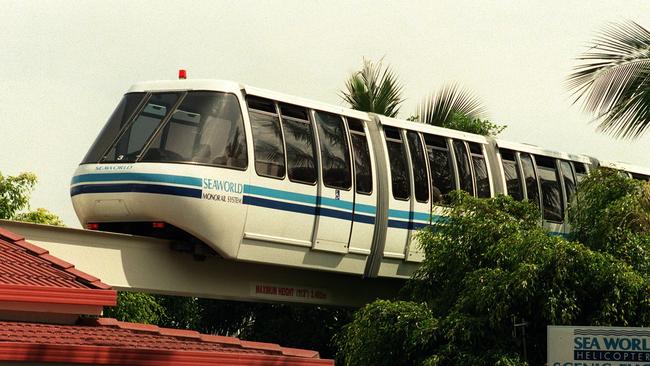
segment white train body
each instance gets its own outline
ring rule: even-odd
[[[598,161],[582,156],[565,154],[427,125],[399,120],[302,99],[226,81],[198,80],[144,82],[131,87],[72,178],[71,195],[75,210],[83,226],[95,229],[164,236],[204,243],[224,258],[376,277],[409,277],[424,258],[415,238],[415,232],[445,214],[438,204],[441,194],[460,188],[485,198],[501,193],[538,201],[548,229],[559,234],[567,233],[563,211],[573,195],[575,182]],[[634,173],[646,178],[649,172],[639,170]]]

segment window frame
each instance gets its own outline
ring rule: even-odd
[[[388,158],[388,162],[387,166],[390,173],[390,189],[393,199],[401,201],[410,202],[412,196],[414,192],[411,192],[411,176],[408,147],[405,146],[404,137],[402,133],[402,128],[390,126],[384,126],[382,130],[384,137],[384,143],[386,147],[386,157]],[[388,141],[396,143],[400,143],[405,165],[406,172],[406,176],[408,180],[406,185],[409,192],[405,198],[397,197],[395,195],[392,170],[391,157],[389,152]],[[396,130],[397,134],[400,138],[399,140],[388,136],[386,132],[386,128],[388,128]]]
[[[403,129],[403,137],[408,147],[407,147],[409,158],[409,164],[411,172],[411,181],[413,189],[411,193],[416,202],[424,204],[431,204],[431,176],[428,167],[428,152],[424,143],[421,133],[415,130]],[[409,134],[413,134],[417,137],[417,142],[422,150],[423,156],[420,158],[423,158],[424,169],[426,174],[425,184],[427,196],[426,200],[423,201],[417,198],[417,189],[415,175],[415,169],[413,153],[411,149],[411,143],[409,140]]]
[[[253,160],[256,174],[261,177],[279,180],[284,180],[288,175],[287,163],[286,154],[286,147],[283,128],[281,114],[280,116],[277,101],[267,98],[257,96],[253,95],[247,95],[246,97],[250,96],[255,98],[266,99],[273,102],[276,112],[272,113],[267,111],[251,108],[248,106],[248,102],[246,99],[247,112],[248,110],[249,123],[251,130],[251,134],[253,145]],[[251,110],[255,111],[255,113],[259,113],[268,116],[277,117],[279,122],[280,136],[282,143],[284,163],[283,176],[277,176],[262,174],[258,171],[257,166],[257,154],[255,146],[255,137],[253,131],[253,126],[252,119],[250,115]]]
[[[370,196],[374,193],[375,184],[373,164],[373,159],[371,147],[366,125],[364,120],[356,118],[344,116],[344,118],[348,132],[350,141],[350,150],[352,157],[353,179],[354,193],[363,195]],[[361,136],[365,141],[366,146],[368,153],[368,160],[370,172],[370,178],[371,188],[369,192],[358,191],[356,172],[357,172],[356,163],[356,156],[355,151],[353,147],[353,142],[352,135]],[[349,125],[348,118],[352,118],[358,121],[361,125],[363,132],[351,129]]]
[[[313,124],[316,137],[317,149],[318,180],[324,187],[346,191],[354,191],[355,187],[355,177],[354,164],[351,146],[351,140],[346,118],[343,115],[331,112],[310,108],[309,109],[310,116],[313,120]],[[321,138],[316,116],[318,112],[336,116],[342,121],[344,138],[346,145],[350,178],[350,186],[346,188],[344,187],[335,186],[328,184],[325,180],[325,175],[323,169],[323,155],[321,143]]]
[[[317,142],[315,138],[314,125],[310,119],[310,108],[298,105],[286,103],[282,103],[294,107],[303,108],[306,113],[307,121],[296,117],[286,116],[282,114],[282,110],[280,102],[276,101],[276,109],[279,113],[279,117],[281,125],[283,144],[285,151],[284,158],[285,156],[285,175],[290,182],[302,184],[310,186],[314,186],[318,184],[319,176],[319,165],[317,161],[320,155],[316,151],[316,147],[314,146]],[[288,154],[286,137],[284,131],[284,120],[286,119],[290,121],[301,123],[309,126],[311,133],[312,141],[311,139],[312,156],[314,164],[314,182],[310,182],[298,180],[291,178],[289,171],[290,168],[288,164]]]

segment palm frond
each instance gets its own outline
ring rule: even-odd
[[[582,101],[583,109],[594,114],[600,122],[598,129],[619,138],[636,138],[645,132],[650,125],[650,31],[632,21],[621,23],[611,23],[600,32],[595,39],[591,48],[577,59],[584,62],[575,67],[567,82],[569,89],[573,91],[574,103]]]
[[[453,83],[444,86],[434,94],[422,101],[417,109],[417,120],[425,123],[439,126],[449,122],[454,113],[460,113],[472,118],[480,118],[485,112],[485,107],[480,99],[469,90],[461,88],[458,84]]]
[[[377,64],[365,59],[361,70],[351,75],[346,81],[345,86],[346,90],[341,91],[341,97],[354,109],[381,114],[391,117],[395,117],[399,111],[400,105],[403,101],[402,94],[403,87],[398,80],[396,75],[388,66],[384,69],[382,59]]]

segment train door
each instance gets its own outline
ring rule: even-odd
[[[319,192],[317,204],[317,220],[315,237],[313,245],[314,249],[340,253],[347,253],[352,225],[354,202],[354,192],[352,185],[351,155],[345,122],[341,116],[335,114],[314,110],[313,115],[317,131],[320,150],[321,172],[319,186]]]
[[[248,239],[311,247],[315,219],[317,195],[315,154],[313,129],[309,119],[307,109],[298,106],[275,102],[271,100],[248,95],[247,100],[252,131],[255,156],[255,171],[251,176],[250,184],[244,188],[244,203],[249,205],[244,237]]]
[[[429,190],[429,185],[430,179],[427,167],[427,162],[424,144],[419,133],[412,131],[407,131],[406,136],[411,164],[413,181],[412,210],[412,218],[410,226],[409,239],[405,257],[407,261],[420,262],[424,259],[424,253],[419,243],[417,235],[417,231],[431,224],[431,204]]]
[[[389,198],[388,225],[384,249],[384,257],[404,259],[410,226],[413,218],[411,204],[411,189],[409,168],[408,164],[406,146],[402,135],[398,129],[393,127],[385,126],[384,133],[387,155],[384,159],[387,159],[386,163],[390,168],[388,172],[391,183]]]
[[[354,210],[352,229],[349,246],[349,251],[355,253],[369,255],[372,244],[376,217],[377,190],[373,183],[374,179],[374,172],[376,171],[374,157],[370,154],[371,148],[370,143],[363,121],[351,118],[347,118],[348,125],[350,133],[354,164],[354,185],[355,189]]]

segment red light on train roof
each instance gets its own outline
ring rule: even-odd
[[[89,230],[98,230],[99,228],[99,224],[97,223],[87,223],[86,225],[86,229]]]
[[[186,79],[187,77],[187,71],[184,69],[180,69],[178,74],[178,78],[181,79]]]
[[[165,228],[165,223],[163,222],[152,222],[152,227],[156,229],[161,229]]]

